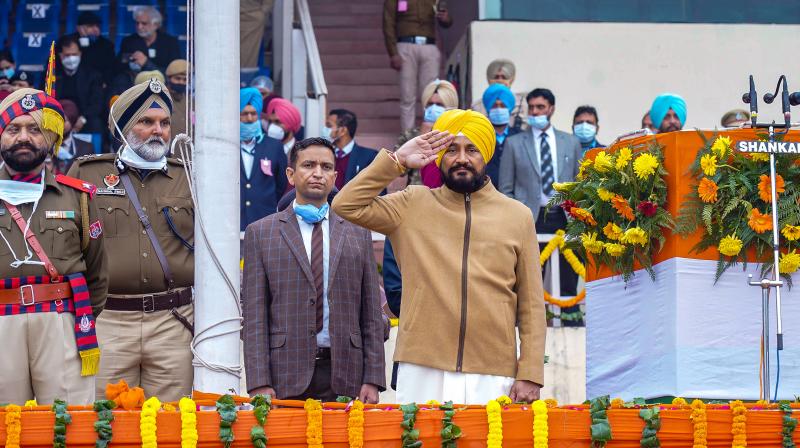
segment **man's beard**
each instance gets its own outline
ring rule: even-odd
[[[472,166],[465,164],[454,164],[446,173],[440,168],[444,184],[450,189],[460,194],[472,193],[479,190],[484,185],[485,175],[485,167],[479,174]],[[463,168],[472,173],[472,176],[466,177],[459,177],[454,174],[456,171]]]
[[[665,133],[669,132],[680,131],[681,129],[679,125],[673,123],[669,123],[664,125],[659,129],[659,133]]]
[[[45,160],[49,152],[49,147],[37,148],[32,143],[25,142],[15,144],[8,148],[4,148],[0,149],[0,155],[8,166],[15,171],[21,173],[26,173],[30,172],[41,165]],[[29,149],[33,153],[22,153],[20,150],[24,148]]]
[[[136,154],[145,160],[151,162],[157,161],[163,158],[167,153],[169,149],[166,142],[161,137],[155,136],[150,137],[146,141],[140,140],[131,130],[126,137],[127,143]]]

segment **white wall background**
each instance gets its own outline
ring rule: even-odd
[[[495,58],[508,58],[515,62],[517,69],[513,92],[527,92],[536,87],[549,87],[556,95],[556,110],[553,121],[557,128],[571,132],[572,116],[578,105],[589,104],[597,107],[600,118],[599,141],[606,144],[622,133],[639,128],[642,117],[657,95],[667,91],[681,94],[687,101],[687,127],[708,128],[719,127],[720,118],[726,111],[736,108],[749,109],[740,98],[748,88],[748,74],[754,74],[759,95],[760,121],[782,118],[779,99],[771,105],[765,105],[761,99],[765,92],[774,90],[779,74],[787,74],[790,91],[800,91],[800,25],[744,25],[620,23],[567,23],[478,21],[471,24],[472,101],[478,101],[487,85],[485,71],[489,63]],[[794,121],[800,121],[800,108],[795,108]]]

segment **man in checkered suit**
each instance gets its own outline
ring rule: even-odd
[[[382,319],[377,268],[373,257],[371,234],[368,230],[349,223],[329,209],[327,199],[339,174],[335,170],[335,147],[325,139],[311,138],[296,143],[290,152],[286,175],[296,190],[296,198],[291,207],[253,223],[246,228],[244,244],[244,271],[242,295],[244,319],[243,338],[248,391],[252,394],[260,393],[283,399],[300,399],[313,398],[332,402],[339,396],[359,397],[365,403],[377,403],[379,391],[385,389],[384,350],[384,324]]]

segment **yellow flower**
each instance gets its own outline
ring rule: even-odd
[[[700,399],[694,399],[691,404],[691,412],[690,419],[693,425],[693,448],[705,448],[707,445],[707,423],[706,406]]]
[[[622,398],[616,397],[618,398],[613,398],[610,403],[610,407],[613,409],[621,409],[624,405],[624,401]]]
[[[740,400],[730,401],[730,406],[733,417],[732,421],[731,434],[733,435],[732,448],[745,448],[747,445],[746,422],[747,418],[747,409]]]
[[[502,448],[503,434],[502,415],[501,417],[502,408],[498,400],[490,400],[486,406],[487,419],[488,423],[487,448]]]
[[[157,412],[161,407],[161,403],[157,397],[151,397],[145,401],[140,412],[140,433],[142,444],[142,448],[157,448]]]
[[[672,401],[672,405],[677,406],[687,406],[688,404],[686,400],[684,398],[680,397],[675,397]]]
[[[613,167],[612,160],[611,156],[604,151],[600,151],[600,152],[596,154],[594,161],[594,166],[595,170],[601,173],[605,173],[609,171]]]
[[[785,254],[782,254],[779,261],[779,272],[782,274],[792,274],[800,268],[800,254],[795,252],[797,251],[793,250]]]
[[[348,432],[349,448],[363,448],[364,444],[364,404],[359,400],[352,401],[352,405],[348,417]]]
[[[576,182],[568,182],[560,183],[554,182],[552,185],[555,191],[562,192],[569,192],[576,184]]]
[[[716,172],[717,168],[717,160],[716,156],[710,154],[706,154],[701,157],[700,165],[705,175],[710,176],[714,176]]]
[[[612,222],[610,222],[602,229],[606,237],[611,240],[618,240],[622,237],[623,233],[621,228]]]
[[[558,401],[552,398],[549,398],[544,400],[548,408],[557,408],[558,406]]]
[[[502,395],[496,399],[499,404],[503,406],[506,406],[512,404],[512,400],[506,395]]]
[[[430,401],[426,402],[426,405],[437,408],[441,405],[440,404],[438,401],[434,400],[428,400]]]
[[[733,234],[731,234],[722,238],[718,246],[718,251],[722,254],[726,256],[735,256],[739,254],[743,246],[743,242]]]
[[[654,174],[656,170],[660,165],[658,159],[651,154],[647,153],[638,156],[633,163],[635,175],[642,180],[647,179],[650,175]]]
[[[624,254],[627,249],[626,245],[614,243],[605,243],[604,246],[605,249],[608,254],[613,257],[618,257]]]
[[[756,162],[764,162],[769,161],[769,154],[767,153],[750,153],[750,159]]]
[[[27,400],[24,405],[26,407],[34,407],[38,406],[36,399],[32,399],[34,400]]]
[[[322,419],[322,409],[321,402],[310,398],[305,401],[304,405],[307,415],[306,441],[308,448],[323,448]]]
[[[609,191],[603,188],[598,188],[597,192],[600,199],[607,202],[611,200],[615,195],[615,193]]]
[[[176,410],[175,406],[169,403],[164,403],[162,406],[163,411],[172,412],[176,411]]]
[[[620,239],[623,243],[632,244],[630,245],[637,244],[643,246],[647,244],[649,238],[646,232],[642,229],[638,227],[634,227],[625,231],[623,235]]]
[[[786,224],[781,231],[781,234],[789,241],[797,241],[800,236],[800,226],[790,225]]]
[[[602,252],[603,247],[603,243],[596,240],[597,236],[597,232],[592,232],[590,233],[585,233],[581,234],[581,238],[583,247],[590,253],[597,254]]]
[[[580,181],[584,178],[585,174],[585,170],[593,164],[593,160],[585,159],[581,161],[579,168],[578,174],[576,175],[576,179]]]
[[[196,448],[198,438],[197,427],[196,404],[193,400],[187,397],[182,397],[179,402],[179,406],[181,418],[181,448]]]
[[[716,139],[712,145],[711,149],[721,161],[726,156],[732,144],[730,137],[721,136]]]
[[[624,147],[618,151],[615,164],[615,168],[618,170],[624,169],[628,164],[632,158],[632,152],[629,147]]]
[[[534,415],[533,432],[533,444],[534,448],[547,448],[548,446],[549,431],[548,426],[548,406],[546,402],[542,400],[537,400],[532,403],[532,407]]]
[[[6,440],[5,448],[20,448],[21,434],[22,429],[21,422],[21,407],[14,404],[9,404],[5,406],[5,408]]]

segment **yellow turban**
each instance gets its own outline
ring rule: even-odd
[[[46,145],[56,153],[61,145],[64,131],[64,113],[61,104],[54,98],[39,90],[28,88],[23,88],[13,92],[0,103],[0,135],[16,116],[30,115],[42,132]]]
[[[433,130],[446,131],[455,136],[462,134],[472,142],[482,154],[484,162],[488,163],[491,159],[495,150],[496,136],[494,128],[487,118],[483,114],[470,110],[453,109],[444,112],[437,120],[433,126]],[[441,161],[446,149],[439,152],[436,162],[437,166],[441,164]]]

